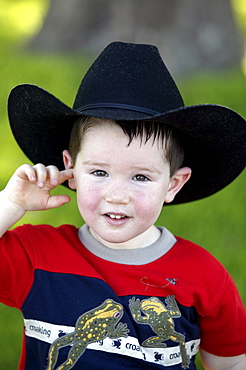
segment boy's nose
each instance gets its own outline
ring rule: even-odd
[[[130,198],[128,186],[125,184],[117,182],[114,182],[107,187],[107,191],[105,193],[105,199],[108,203],[121,204],[126,204],[128,203]]]

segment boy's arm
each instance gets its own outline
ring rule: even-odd
[[[18,220],[22,218],[26,211],[34,211],[45,210],[62,206],[64,204],[70,201],[70,198],[66,195],[57,195],[51,196],[50,191],[60,184],[69,179],[73,178],[73,170],[60,171],[54,166],[45,167],[44,165],[40,164],[33,166],[26,164],[18,168],[9,181],[5,189],[0,194],[0,237],[6,232],[8,228],[15,224]]]
[[[232,357],[222,357],[213,355],[203,350],[200,350],[201,359],[205,370],[245,370],[246,368],[246,359],[245,355],[241,355]]]

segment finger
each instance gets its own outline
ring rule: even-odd
[[[60,172],[58,168],[55,166],[51,165],[46,167],[48,174],[48,176],[52,185],[56,186],[60,183],[59,180],[60,176]]]
[[[36,176],[37,186],[41,188],[44,188],[46,182],[48,177],[48,173],[47,169],[43,164],[39,163],[33,166],[34,171],[35,169]]]
[[[27,180],[34,182],[36,181],[36,172],[32,165],[27,164],[23,164],[15,172],[17,176],[23,179]]]
[[[68,170],[60,171],[59,184],[63,183],[65,181],[70,180],[74,178],[74,170],[72,169],[66,169]]]
[[[55,195],[51,196],[48,200],[47,207],[46,209],[50,209],[59,207],[67,203],[71,200],[69,196],[62,194],[64,195]]]

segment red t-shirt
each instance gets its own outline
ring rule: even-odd
[[[181,369],[181,356],[177,349],[180,344],[177,338],[185,338],[186,351],[193,362],[199,345],[205,351],[218,356],[236,356],[246,352],[246,313],[236,287],[227,271],[210,253],[193,243],[177,237],[177,241],[167,253],[153,261],[142,265],[128,264],[116,263],[99,257],[90,252],[80,241],[77,228],[67,225],[56,228],[46,225],[33,226],[26,225],[7,232],[0,240],[1,257],[0,262],[0,299],[2,303],[20,309],[24,316],[26,333],[23,346],[22,360],[20,369],[43,369],[47,364],[48,351],[57,337],[76,330],[76,323],[79,317],[87,317],[103,309],[102,303],[114,302],[121,311],[117,313],[121,322],[127,326],[128,332],[121,336],[112,333],[112,324],[105,337],[111,338],[110,347],[105,338],[92,343],[96,347],[89,351],[89,338],[85,348],[74,368],[86,367],[93,369],[100,365],[100,369],[117,368],[121,369],[120,360],[127,368],[137,369],[144,368],[145,361],[150,362],[153,369],[168,366],[174,369]],[[158,334],[164,343],[154,350],[150,347],[145,351],[144,342]],[[134,316],[129,302],[139,302],[139,314]],[[60,364],[69,356],[63,347],[57,360]],[[157,316],[165,329],[162,335],[156,325]],[[150,302],[160,306],[150,309]],[[86,324],[92,326],[92,319]],[[138,252],[144,253],[144,248]],[[105,328],[108,321],[104,321]]]

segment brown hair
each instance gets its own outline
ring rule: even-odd
[[[164,150],[164,159],[169,163],[170,169],[170,176],[172,176],[182,165],[184,157],[184,152],[177,137],[173,128],[160,122],[139,120],[135,121],[122,121],[118,120],[116,121],[92,117],[81,117],[74,123],[70,138],[69,149],[72,158],[73,164],[75,164],[77,155],[80,150],[82,141],[86,133],[90,128],[103,126],[104,123],[107,123],[119,125],[125,134],[129,137],[129,141],[128,145],[130,145],[133,139],[139,137],[145,143],[152,138],[154,143],[157,139],[161,142]]]

